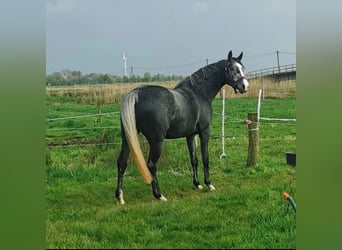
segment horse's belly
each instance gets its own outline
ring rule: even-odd
[[[195,131],[190,132],[188,131],[189,132],[179,131],[180,132],[176,131],[171,131],[167,133],[165,137],[167,139],[173,139],[185,137],[189,136],[196,133]]]
[[[172,132],[168,132],[165,137],[167,139],[174,139],[179,138],[187,136],[186,135],[182,133],[175,133],[173,130]]]
[[[181,124],[183,123],[178,123],[178,124],[171,126],[168,130],[166,134],[165,138],[170,139],[185,137],[195,134],[197,131],[195,123],[190,124],[192,125]]]

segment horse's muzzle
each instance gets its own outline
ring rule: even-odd
[[[249,84],[246,78],[245,77],[241,77],[241,79],[240,77],[238,81],[239,83],[239,91],[241,94],[247,92],[249,85]]]

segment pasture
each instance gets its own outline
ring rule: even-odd
[[[169,201],[163,202],[154,199],[151,193],[151,187],[143,182],[131,159],[125,175],[123,188],[126,202],[124,206],[118,204],[114,196],[116,181],[116,160],[120,149],[119,104],[123,93],[133,86],[107,86],[80,88],[47,89],[46,160],[47,181],[46,196],[46,248],[53,248],[206,248],[296,248],[296,215],[288,203],[281,196],[285,190],[296,200],[296,168],[286,165],[285,152],[296,150],[296,122],[260,121],[258,165],[254,167],[246,167],[248,140],[247,126],[243,122],[249,112],[256,112],[258,87],[263,86],[266,94],[261,103],[261,117],[296,118],[295,82],[278,83],[256,82],[247,95],[233,98],[232,90],[226,91],[228,97],[225,101],[225,150],[227,157],[221,159],[221,98],[216,98],[213,103],[214,114],[209,145],[211,180],[217,190],[210,192],[206,187],[202,190],[195,189],[192,183],[192,173],[185,138],[165,141],[159,165],[158,175],[161,191]],[[203,179],[202,162],[199,162],[199,178],[203,185]],[[146,154],[146,142],[141,137],[141,145]]]

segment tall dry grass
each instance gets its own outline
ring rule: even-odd
[[[77,102],[83,104],[92,104],[99,105],[103,104],[120,103],[122,98],[124,94],[135,88],[139,86],[148,84],[151,85],[156,85],[163,86],[169,88],[174,87],[177,83],[177,81],[172,81],[168,82],[164,82],[142,83],[134,83],[112,84],[90,85],[59,86],[57,87],[46,87],[46,97],[68,97],[77,99]]]
[[[279,98],[286,97],[290,95],[296,95],[296,80],[277,81],[271,78],[265,78],[261,78],[253,79],[249,80],[249,88],[247,92],[243,94],[235,94],[234,90],[230,86],[226,85],[223,87],[225,90],[225,94],[226,98],[234,98],[253,97],[257,97],[260,89],[262,89],[265,98]],[[220,93],[218,93],[217,97],[220,97]]]
[[[57,87],[46,87],[46,95],[49,97],[73,97],[77,99],[78,103],[89,104],[94,104],[100,106],[103,104],[120,103],[124,94],[133,89],[139,86],[148,84],[151,85],[157,85],[172,88],[179,82],[175,81],[171,81],[169,82],[137,83],[114,84],[92,85],[85,86],[81,85]],[[239,94],[235,94],[233,89],[227,85],[224,86],[226,98],[233,98],[254,97],[258,96],[259,89],[263,89],[264,97],[267,98],[281,98],[296,94],[296,80],[277,81],[271,78],[259,78],[249,80],[250,85],[247,93],[241,95]],[[220,98],[220,93],[216,96]]]

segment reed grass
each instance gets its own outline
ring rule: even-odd
[[[98,105],[107,104],[119,104],[124,94],[137,87],[143,85],[156,85],[163,86],[167,88],[172,88],[179,82],[175,81],[171,81],[169,82],[137,83],[110,84],[94,85],[88,85],[86,86],[80,85],[57,87],[46,87],[46,93],[47,97],[59,97],[71,99],[80,104],[94,104]],[[224,86],[226,98],[232,98],[253,97],[258,96],[259,89],[263,89],[264,93],[267,97],[280,98],[296,94],[296,80],[280,81],[276,81],[271,78],[259,78],[257,79],[253,79],[249,81],[250,85],[248,92],[242,95],[236,94],[230,86],[226,85]],[[220,93],[216,96],[220,98]]]

